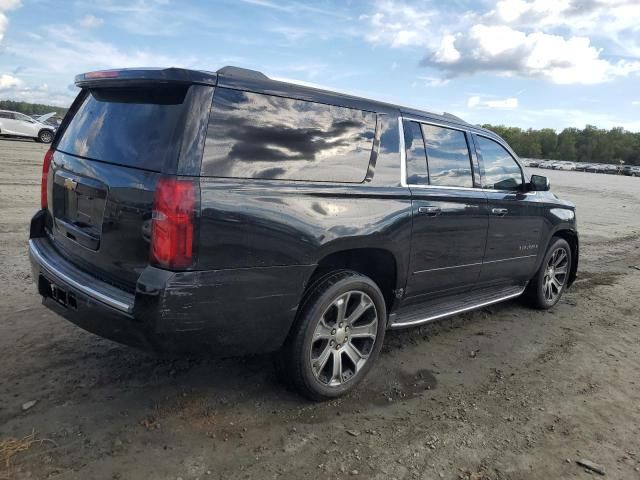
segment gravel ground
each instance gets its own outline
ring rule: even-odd
[[[632,479],[640,477],[640,178],[542,170],[551,178],[554,192],[577,203],[582,245],[579,281],[552,311],[531,311],[515,300],[414,329],[390,332],[379,363],[358,391],[344,399],[315,405],[282,388],[276,381],[270,357],[258,356],[236,359],[193,358],[159,359],[86,333],[43,308],[31,280],[27,255],[28,222],[39,203],[39,179],[44,146],[28,141],[0,140],[0,275],[2,299],[0,313],[0,478],[113,479],[323,478],[402,479],[532,479],[589,478],[594,474],[576,462],[582,458],[603,466],[607,478]],[[35,440],[5,463],[8,440],[33,434]]]

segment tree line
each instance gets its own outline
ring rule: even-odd
[[[59,116],[64,116],[68,109],[66,108],[42,104],[37,104],[20,101],[6,100],[0,100],[0,110],[9,110],[29,115],[34,114],[46,114],[52,112],[56,112]]]
[[[618,126],[607,131],[588,124],[584,129],[572,128],[566,128],[559,133],[552,129],[546,128],[537,130],[531,129],[524,130],[516,127],[496,126],[486,124],[482,126],[493,131],[505,139],[520,157],[586,162],[603,163],[640,165],[640,133],[629,132]]]

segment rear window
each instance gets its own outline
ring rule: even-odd
[[[188,86],[146,86],[91,89],[83,93],[85,97],[64,132],[58,144],[57,149],[70,154],[96,160],[155,171],[161,171],[168,158],[175,159],[179,142],[175,138],[177,125],[183,110],[183,104]]]
[[[362,182],[365,178],[371,157],[376,125],[376,115],[370,112],[294,99],[222,88],[217,88],[215,94],[209,122],[202,167],[202,176],[266,179],[277,179],[315,181]]]

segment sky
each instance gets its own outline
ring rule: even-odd
[[[162,0],[0,0],[0,98],[68,106],[78,92],[73,83],[75,74],[93,70],[129,67],[180,67],[215,70],[227,64],[259,70],[271,77],[301,81],[334,90],[436,112],[450,112],[472,123],[487,123],[530,128],[584,127],[587,123],[603,128],[618,126],[640,132],[640,0],[583,0],[417,1],[390,0],[370,1],[226,0],[212,1]]]

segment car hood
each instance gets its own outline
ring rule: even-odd
[[[49,119],[56,115],[56,112],[52,112],[45,114],[34,119],[38,122],[42,124],[48,120]]]
[[[566,200],[560,198],[550,191],[543,192],[537,192],[539,196],[547,202],[547,203],[556,205],[560,207],[570,208],[575,210],[575,205],[573,202]]]

